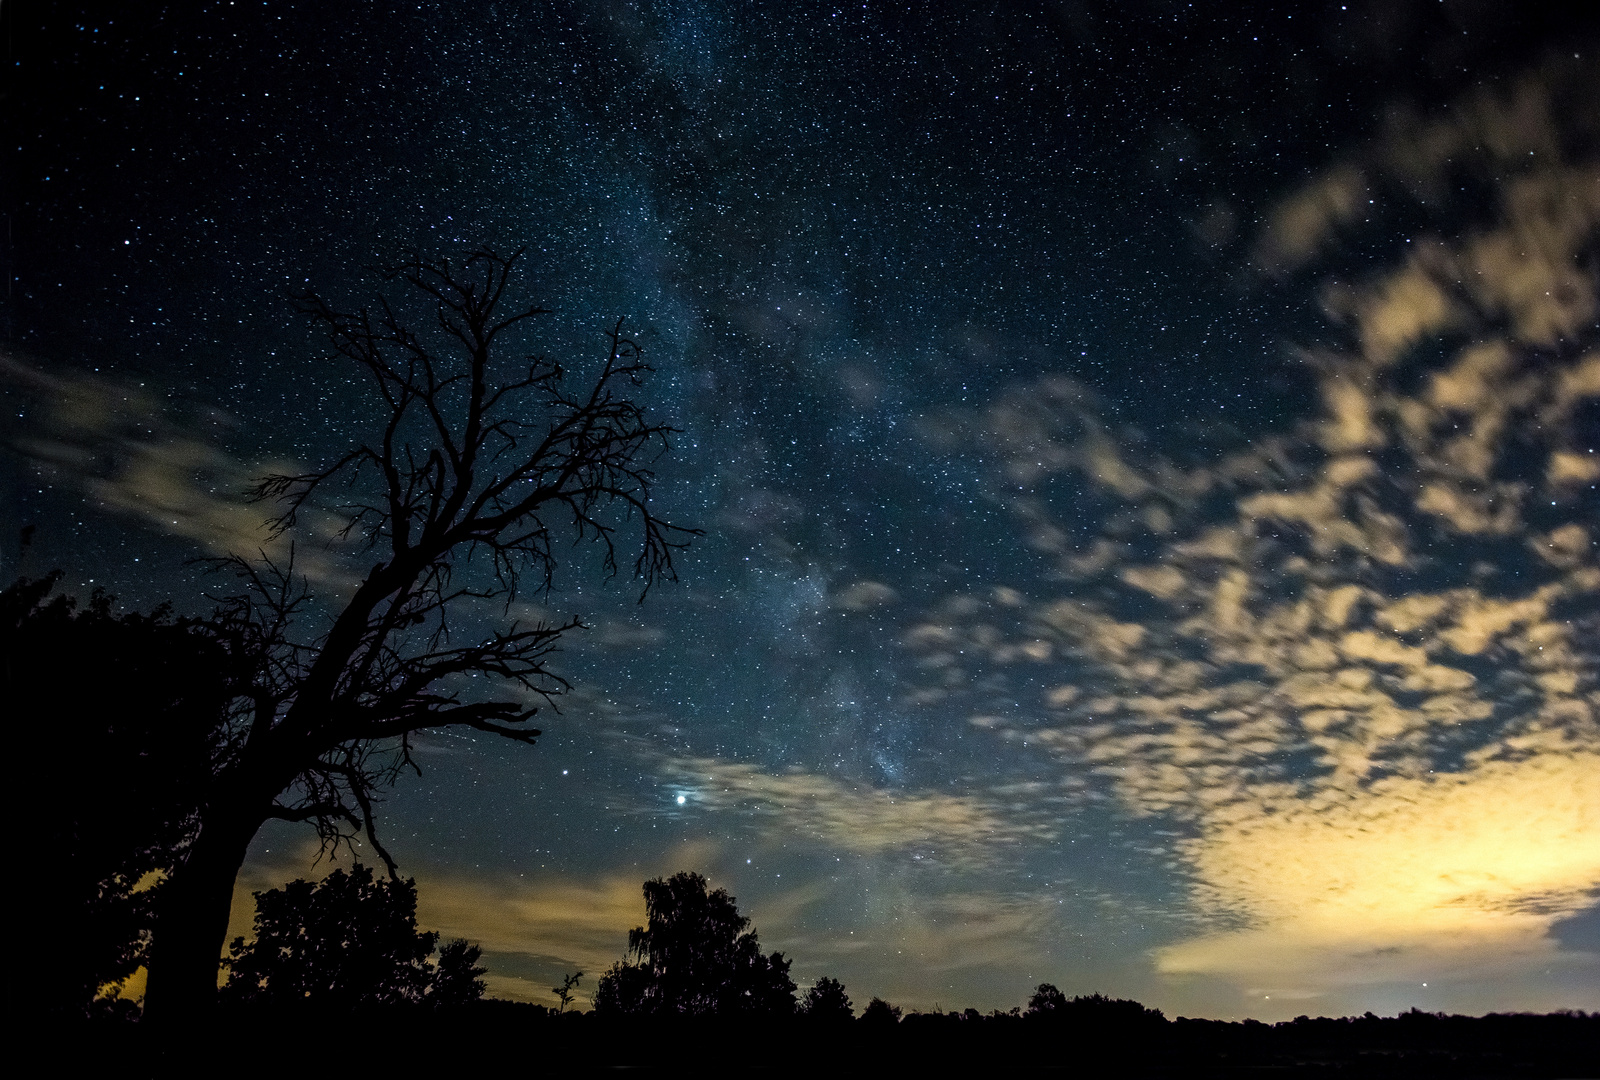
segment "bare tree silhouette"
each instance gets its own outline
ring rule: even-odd
[[[375,393],[378,419],[371,436],[319,471],[264,477],[254,496],[280,505],[274,529],[289,534],[323,493],[344,486],[343,536],[361,540],[377,560],[322,633],[300,638],[312,598],[292,565],[235,556],[223,561],[245,584],[213,619],[213,633],[232,653],[250,658],[253,676],[240,692],[200,813],[199,831],[166,890],[151,959],[146,1005],[152,1017],[185,1013],[211,1002],[234,881],[252,837],[268,818],[314,823],[326,846],[363,834],[394,875],[394,864],[374,831],[373,795],[413,764],[410,736],[419,729],[457,724],[530,744],[539,735],[526,721],[568,686],[547,664],[560,639],[581,622],[516,621],[484,631],[467,616],[475,601],[498,600],[507,618],[518,595],[551,588],[560,542],[592,541],[610,575],[625,556],[644,591],[673,573],[672,556],[697,532],[667,523],[651,508],[652,462],[667,449],[671,428],[652,422],[630,395],[650,369],[618,321],[599,372],[579,393],[568,393],[563,365],[541,356],[516,355],[512,344],[545,309],[510,301],[518,257],[480,248],[460,260],[417,257],[384,276],[427,312],[421,330],[386,298],[376,310],[340,311],[315,294],[303,298],[301,310],[326,330],[337,354],[364,374]],[[464,690],[472,675],[515,690],[503,699]]]

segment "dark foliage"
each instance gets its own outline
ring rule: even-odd
[[[1142,1031],[1157,1030],[1167,1023],[1160,1010],[1147,1008],[1137,1001],[1109,998],[1098,993],[1069,999],[1051,983],[1041,983],[1030,998],[1024,1017],[1031,1022],[1124,1034],[1131,1037]]]
[[[282,888],[256,893],[255,940],[236,939],[231,946],[223,998],[234,1003],[272,1007],[310,1005],[334,1012],[412,1005],[459,1008],[482,998],[480,947],[459,939],[444,946],[436,963],[428,963],[439,935],[416,930],[414,881],[374,879],[371,869],[357,865],[349,874],[337,869],[319,884],[297,879]]]
[[[1041,983],[1029,1000],[1025,1015],[1032,1017],[1050,1017],[1060,1014],[1069,1001],[1066,997],[1055,985],[1048,983]]]
[[[427,995],[427,1003],[436,1008],[445,1009],[461,1008],[481,1000],[487,984],[480,978],[487,970],[477,964],[482,955],[482,947],[457,937],[440,947]]]
[[[81,609],[70,597],[50,596],[61,575],[53,573],[40,580],[20,579],[0,593],[0,701],[4,701],[10,754],[49,798],[30,807],[27,828],[18,830],[21,866],[49,869],[32,875],[13,900],[17,922],[27,930],[13,939],[15,970],[28,972],[28,985],[7,979],[10,1004],[22,1011],[79,1015],[117,1005],[95,995],[100,988],[126,978],[147,959],[159,876],[170,871],[192,838],[231,688],[226,653],[193,622],[173,619],[165,606],[147,614],[115,612],[111,598],[97,590]]]
[[[901,1022],[902,1010],[897,1006],[893,1006],[881,998],[873,997],[864,1010],[861,1019],[863,1025],[876,1028],[891,1027]]]
[[[619,961],[601,979],[595,995],[595,1011],[602,1015],[787,1016],[793,1013],[795,985],[788,975],[790,963],[778,952],[762,955],[756,933],[748,930],[749,920],[737,912],[734,898],[722,889],[708,892],[706,879],[693,872],[681,872],[670,878],[652,880],[644,884],[648,926],[629,931],[630,953],[637,962]]]
[[[519,595],[548,589],[567,544],[587,541],[611,574],[626,565],[644,588],[673,575],[672,556],[693,534],[659,518],[651,505],[652,463],[666,448],[670,428],[651,422],[631,396],[650,369],[617,323],[592,378],[573,387],[562,364],[527,352],[523,334],[544,309],[514,299],[517,258],[480,248],[461,260],[415,258],[386,276],[404,287],[373,310],[343,311],[312,295],[301,309],[327,333],[335,354],[371,387],[373,425],[366,438],[320,470],[264,478],[254,494],[279,506],[276,529],[288,533],[306,511],[343,514],[343,535],[361,542],[372,563],[320,632],[306,632],[309,585],[293,566],[237,557],[222,561],[243,583],[212,620],[214,637],[247,672],[200,810],[198,831],[164,898],[151,959],[147,999],[152,1019],[179,1016],[209,1006],[234,881],[252,836],[270,818],[314,824],[325,844],[363,840],[396,873],[373,825],[376,795],[414,765],[410,736],[421,729],[455,724],[530,744],[539,734],[527,721],[567,687],[547,662],[578,619],[493,624]]]
[[[828,976],[822,976],[806,992],[799,1005],[799,1012],[811,1021],[826,1023],[840,1023],[854,1019],[853,1007],[842,983]]]

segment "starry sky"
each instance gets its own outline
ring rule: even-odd
[[[691,868],[730,890],[803,986],[824,973],[908,1008],[1010,1008],[1042,981],[1205,1017],[1600,1007],[1600,287],[1600,39],[1549,7],[1465,2],[900,4],[653,3],[317,4],[234,2],[154,7],[9,4],[8,277],[1,365],[0,566],[7,576],[63,567],[71,592],[105,586],[126,606],[203,613],[216,586],[190,560],[229,551],[279,553],[241,489],[267,469],[328,462],[373,423],[372,401],[289,303],[306,288],[353,306],[380,293],[370,269],[403,255],[525,246],[526,289],[547,307],[537,342],[577,373],[602,359],[603,330],[624,316],[656,370],[641,399],[677,430],[656,497],[670,519],[706,530],[648,601],[576,552],[538,606],[587,621],[557,662],[573,685],[536,749],[445,731],[422,737],[421,765],[383,804],[380,829],[418,889],[422,925],[484,943],[491,994],[543,1002],[565,971],[603,972],[643,917],[642,880]],[[324,871],[313,838],[288,826],[263,831],[240,880],[235,928],[249,925],[249,890]],[[313,527],[296,548],[318,594],[335,603],[360,563]]]

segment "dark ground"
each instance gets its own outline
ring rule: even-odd
[[[1600,1077],[1600,1017],[1586,1014],[1449,1016],[1413,1012],[1394,1018],[1303,1019],[1275,1025],[1185,1019],[1087,1027],[1005,1015],[913,1014],[894,1026],[702,1022],[603,1021],[585,1013],[557,1017],[536,1006],[487,1001],[462,1013],[335,1016],[312,1010],[300,1015],[220,1014],[202,1030],[167,1033],[133,1024],[108,1024],[53,1031],[52,1073],[168,1076],[201,1068],[248,1076],[291,1076],[298,1072],[373,1067],[405,1073],[508,1073],[512,1075],[612,1071],[664,1074],[747,1073],[807,1074],[862,1070],[932,1074],[981,1072],[1159,1077],[1323,1076],[1336,1077]]]

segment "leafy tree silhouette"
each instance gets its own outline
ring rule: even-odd
[[[648,925],[629,932],[629,951],[638,961],[619,961],[600,978],[595,997],[595,1012],[602,1015],[654,1015],[725,1016],[737,1014],[776,1016],[793,1014],[795,985],[788,975],[790,962],[777,952],[763,956],[755,931],[746,931],[750,920],[738,913],[734,898],[722,889],[709,892],[707,880],[697,873],[681,872],[667,879],[650,880],[643,885]]]
[[[854,1016],[852,1004],[842,983],[828,976],[822,976],[806,992],[799,1005],[800,1014],[811,1020],[822,1022],[837,1022],[853,1020]]]
[[[569,393],[562,364],[519,350],[520,337],[545,308],[510,301],[517,260],[482,247],[461,260],[415,258],[385,277],[410,287],[372,311],[343,312],[313,294],[301,306],[373,390],[375,423],[370,437],[318,471],[265,477],[254,494],[281,506],[274,528],[288,534],[331,486],[342,485],[343,536],[361,538],[374,561],[360,582],[338,600],[323,630],[305,635],[309,586],[293,565],[235,557],[223,561],[244,583],[210,622],[214,638],[248,667],[200,805],[199,827],[164,893],[149,968],[146,1012],[152,1020],[183,1017],[214,1002],[216,966],[225,936],[234,881],[252,838],[268,818],[314,823],[326,846],[364,837],[395,877],[397,870],[373,827],[375,794],[414,764],[409,737],[419,729],[457,724],[530,744],[539,735],[526,721],[568,686],[546,663],[562,637],[581,622],[514,621],[493,629],[521,594],[550,589],[563,540],[593,542],[609,574],[625,559],[644,589],[673,574],[672,557],[695,532],[666,523],[651,505],[652,461],[667,448],[668,427],[650,421],[629,395],[650,370],[618,321],[593,381]],[[485,684],[508,686],[508,695],[496,701]]]
[[[891,1005],[886,1001],[877,997],[873,997],[864,1010],[860,1021],[865,1025],[874,1028],[892,1027],[900,1022],[902,1014],[901,1007]]]
[[[449,941],[441,946],[427,993],[427,1002],[437,1009],[457,1008],[481,1000],[487,984],[479,977],[486,973],[486,969],[477,965],[482,955],[482,947],[460,938]]]
[[[1050,1017],[1065,1009],[1068,1003],[1066,996],[1055,985],[1048,983],[1040,983],[1028,1001],[1025,1015],[1032,1017]]]
[[[13,759],[47,771],[53,797],[18,830],[21,865],[44,868],[17,897],[19,922],[28,932],[14,936],[14,963],[28,978],[7,980],[10,1004],[16,1011],[79,1015],[113,1004],[95,995],[100,988],[127,978],[146,960],[160,875],[170,872],[192,839],[230,691],[227,654],[190,621],[174,620],[165,606],[147,614],[115,612],[112,598],[97,589],[82,609],[68,596],[50,596],[61,576],[58,571],[38,580],[19,579],[0,593],[0,697],[8,717],[7,734]]]
[[[255,940],[235,939],[230,948],[223,998],[236,1002],[279,1007],[305,1004],[340,1011],[423,1004],[444,1008],[461,1006],[481,999],[484,987],[477,964],[482,948],[459,939],[445,945],[436,964],[428,963],[439,935],[415,929],[416,892],[413,880],[374,879],[371,869],[358,864],[349,874],[337,869],[318,884],[298,879],[279,889],[256,893]]]

